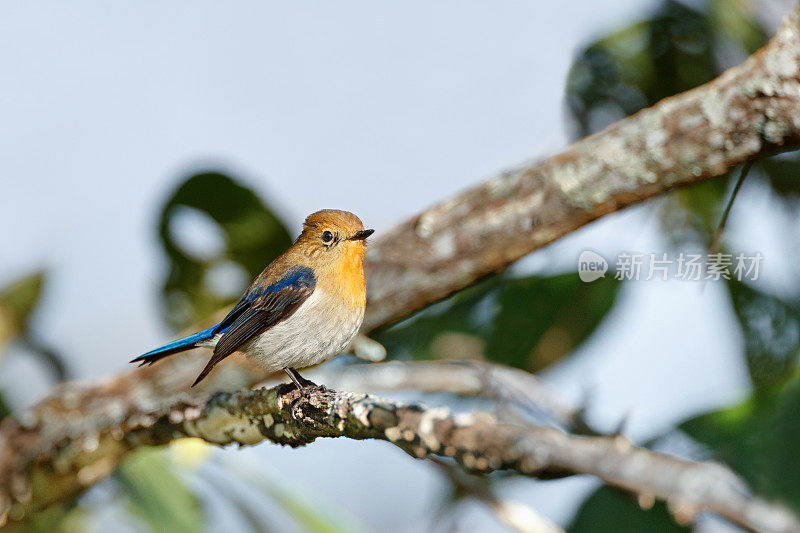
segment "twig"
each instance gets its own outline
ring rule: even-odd
[[[721,243],[722,238],[732,206],[745,179],[754,164],[754,160],[749,160],[744,163],[726,206],[709,247],[709,253],[713,253],[717,251]]]
[[[485,478],[469,474],[459,467],[435,457],[429,459],[436,464],[458,490],[472,498],[485,504],[499,521],[518,533],[564,533],[564,530],[529,506],[516,501],[505,500],[498,497],[489,485],[489,481]]]
[[[478,396],[512,405],[524,411],[546,415],[555,422],[569,428],[586,428],[585,423],[582,419],[580,410],[571,408],[558,400],[558,395],[550,386],[535,375],[525,371],[484,361],[468,361],[445,360],[441,361],[388,362],[384,363],[350,365],[334,371],[318,369],[314,372],[322,382],[346,390],[357,392],[370,392],[396,390],[408,390],[433,393],[448,393],[463,396]]]

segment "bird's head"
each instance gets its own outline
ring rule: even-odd
[[[347,259],[356,259],[360,261],[364,257],[366,240],[375,230],[369,229],[365,230],[361,221],[357,216],[350,212],[338,210],[321,210],[310,215],[305,219],[303,231],[296,241],[296,246],[300,247],[304,253],[314,261],[322,264],[326,263],[331,264]]]

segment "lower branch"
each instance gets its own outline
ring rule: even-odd
[[[165,410],[142,417],[138,424],[114,439],[121,452],[139,445],[160,445],[182,437],[196,437],[218,445],[253,445],[265,440],[294,447],[308,444],[321,437],[346,437],[354,439],[377,439],[390,442],[417,458],[434,456],[449,457],[470,471],[486,473],[498,470],[507,470],[534,477],[548,478],[555,475],[588,474],[596,476],[608,483],[635,492],[644,502],[657,498],[666,500],[677,520],[688,523],[701,511],[710,511],[750,529],[769,532],[800,532],[800,523],[788,511],[750,495],[742,481],[723,465],[710,462],[693,462],[635,447],[623,437],[590,437],[569,435],[555,428],[501,423],[486,413],[453,414],[447,408],[428,408],[420,404],[395,402],[364,394],[331,391],[317,392],[304,397],[290,384],[268,389],[216,394],[207,402],[188,402],[170,406]],[[91,481],[95,475],[108,471],[104,461],[91,462],[91,448],[106,440],[101,436],[75,450],[74,443],[54,453],[48,464],[37,464],[39,470],[80,468],[77,477]]]
[[[544,415],[551,421],[580,432],[593,431],[586,427],[582,411],[565,405],[554,390],[545,382],[530,372],[485,361],[435,360],[431,361],[390,361],[378,364],[349,365],[333,371],[313,370],[309,374],[320,377],[314,381],[330,384],[337,388],[358,392],[368,392],[398,390],[433,393],[447,393],[462,396],[477,396],[495,401],[502,405],[514,406],[525,412]]]

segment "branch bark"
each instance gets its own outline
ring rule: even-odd
[[[749,495],[743,482],[723,465],[709,462],[694,463],[636,447],[622,437],[590,437],[569,435],[555,428],[501,423],[486,413],[453,414],[447,408],[428,408],[421,404],[394,402],[369,395],[334,391],[318,392],[304,398],[291,383],[272,388],[214,395],[207,403],[193,403],[171,406],[163,412],[150,414],[151,419],[131,432],[121,441],[125,446],[160,445],[181,437],[196,437],[218,445],[253,445],[265,440],[294,447],[309,444],[318,438],[342,437],[388,441],[418,459],[432,456],[449,457],[468,470],[483,473],[499,470],[509,470],[533,477],[549,478],[555,475],[590,474],[640,495],[642,501],[654,498],[665,499],[678,520],[687,523],[702,511],[711,511],[753,530],[769,532],[800,532],[800,524],[789,512]],[[92,463],[83,468],[93,469]]]
[[[350,365],[333,372],[317,372],[313,380],[331,385],[339,389],[354,392],[369,392],[399,390],[434,393],[447,393],[460,396],[476,396],[496,401],[501,404],[516,407],[522,412],[545,415],[549,421],[574,431],[596,433],[586,425],[581,409],[572,408],[560,401],[556,392],[546,383],[535,375],[523,370],[483,361],[444,360],[440,361],[419,361],[409,362],[391,361],[378,364],[368,364]]]
[[[796,7],[766,47],[706,85],[665,100],[590,137],[545,160],[508,171],[428,209],[386,233],[371,246],[367,258],[368,305],[364,331],[384,326],[504,268],[524,255],[601,216],[673,189],[717,176],[745,160],[800,146],[800,10]],[[234,356],[197,389],[186,390],[207,354],[189,353],[148,368],[139,369],[92,384],[69,383],[54,389],[41,404],[0,424],[0,520],[25,518],[30,512],[73,496],[110,473],[131,445],[128,437],[134,432],[154,425],[161,415],[204,405],[213,391],[242,389],[264,379],[264,373]],[[587,446],[585,457],[569,459],[576,470],[595,474],[625,487],[625,480],[607,478],[596,470],[620,454],[607,446],[610,456],[597,455],[597,447]],[[556,440],[568,437],[543,430],[548,437]],[[756,524],[754,517],[744,517],[745,523]],[[663,467],[674,463],[654,461]]]
[[[568,147],[565,151],[544,160],[504,172],[417,215],[376,240],[367,255],[369,264],[367,329],[385,325],[473,283],[476,279],[499,271],[530,252],[602,216],[670,190],[712,178],[745,161],[800,146],[800,15],[796,7],[769,43],[745,61],[705,85],[664,100]]]

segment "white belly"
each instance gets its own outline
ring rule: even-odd
[[[365,309],[347,310],[344,304],[317,289],[293,314],[242,346],[240,350],[266,370],[272,372],[288,366],[299,369],[319,364],[343,352],[361,326]]]

